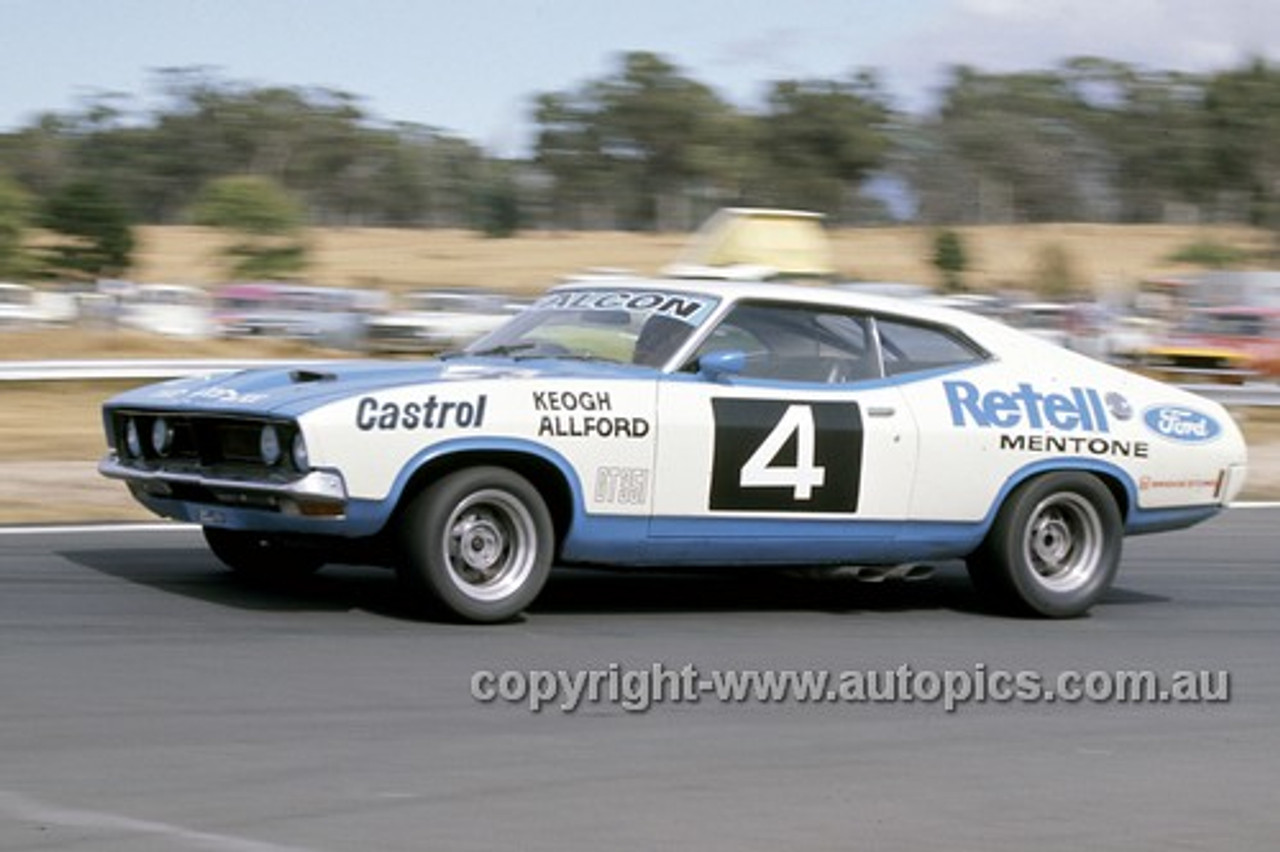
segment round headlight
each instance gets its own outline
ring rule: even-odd
[[[268,424],[263,426],[260,435],[260,442],[259,446],[261,459],[268,466],[275,466],[282,459],[282,449],[278,430],[274,425]]]
[[[153,422],[151,433],[151,446],[159,456],[167,456],[172,446],[173,436],[173,430],[164,417],[157,417]]]
[[[291,456],[294,467],[301,472],[305,472],[309,470],[309,455],[306,443],[300,431],[293,436],[291,448]]]
[[[136,420],[130,417],[126,422],[125,429],[125,445],[128,455],[134,458],[140,458],[143,454],[143,448]]]

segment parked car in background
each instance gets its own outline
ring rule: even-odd
[[[1115,364],[1132,365],[1140,363],[1142,357],[1163,335],[1164,323],[1156,318],[1131,314],[1119,314],[1113,316],[1107,333],[1106,359]]]
[[[0,283],[0,326],[12,328],[38,324],[40,320],[34,304],[34,289],[26,285],[10,283]]]
[[[476,289],[422,289],[404,295],[402,309],[381,315],[371,316],[365,324],[365,346],[369,351],[384,353],[431,353],[461,348],[505,322],[518,308],[509,295]]]
[[[118,322],[120,326],[140,331],[171,337],[195,339],[214,337],[216,330],[213,314],[213,301],[205,290],[199,287],[169,284],[141,284],[123,297],[118,310]]]
[[[28,285],[3,282],[0,286],[0,327],[14,328],[69,324],[75,321],[78,313],[74,296],[67,293],[42,291]]]
[[[902,299],[936,299],[936,293],[931,287],[917,283],[889,281],[843,281],[833,285],[841,289],[845,289],[850,292],[884,296]]]
[[[258,283],[237,283],[221,286],[215,292],[213,298],[213,316],[217,335],[221,337],[253,336],[259,332],[259,318],[269,312],[277,296],[279,285],[268,282]]]
[[[1238,383],[1255,377],[1272,379],[1280,377],[1280,308],[1239,305],[1192,310],[1166,339],[1148,348],[1139,358],[1139,366],[1144,372],[1170,380]]]
[[[305,340],[321,346],[345,349],[356,349],[362,347],[366,322],[370,316],[387,308],[388,298],[384,291],[264,282],[229,285],[220,289],[215,296],[215,319],[219,334],[226,337],[262,336]]]
[[[1006,314],[1006,320],[1012,325],[1040,339],[1070,349],[1073,305],[1055,302],[1021,302],[1013,305]]]
[[[955,309],[1003,321],[1008,317],[1013,304],[1006,296],[989,293],[955,293],[934,295],[927,298],[927,303],[935,306]]]

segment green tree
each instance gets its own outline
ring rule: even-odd
[[[1280,136],[1280,70],[1260,59],[1245,68],[1213,77],[1209,83],[1205,102],[1212,138],[1215,171],[1220,182],[1246,197],[1249,222],[1273,230],[1275,254],[1280,255],[1280,153],[1275,142]]]
[[[23,275],[26,271],[25,254],[23,250],[24,236],[31,217],[31,204],[29,196],[15,182],[0,173],[0,276],[11,277]]]
[[[891,113],[875,76],[864,73],[847,82],[821,81],[786,81],[775,83],[768,98],[769,111],[759,118],[760,130],[757,142],[766,171],[764,175],[773,204],[821,210],[837,221],[852,204],[856,187],[885,157],[891,144],[886,129]]]
[[[289,278],[306,268],[307,250],[303,232],[303,210],[278,184],[266,178],[253,176],[233,176],[212,180],[198,196],[191,210],[191,219],[195,224],[220,229],[229,234],[230,242],[221,250],[233,278]]]
[[[1113,163],[1104,144],[1084,121],[1079,95],[1057,70],[992,75],[969,67],[955,68],[938,114],[925,123],[924,131],[930,143],[915,163],[914,178],[927,188],[922,194],[922,213],[928,220],[956,222],[1042,222],[1104,218],[1112,206]]]
[[[535,162],[552,180],[552,190],[549,197],[550,218],[556,224],[573,228],[584,228],[604,218],[598,211],[606,204],[610,182],[610,163],[604,152],[600,131],[595,122],[598,106],[588,103],[584,95],[569,93],[544,93],[535,98],[534,119],[539,128],[536,144]]]
[[[203,67],[161,69],[152,80],[155,96],[142,101],[109,92],[90,95],[68,114],[44,114],[27,127],[0,133],[0,169],[34,198],[49,199],[74,181],[94,183],[135,222],[179,222],[203,187],[230,175],[257,175],[292,193],[314,224],[476,227],[479,199],[518,203],[521,226],[685,228],[726,204],[822,208],[833,222],[868,221],[860,184],[877,171],[891,175],[917,218],[930,223],[1053,221],[1160,221],[1173,216],[1212,221],[1248,221],[1280,230],[1280,69],[1260,60],[1215,73],[1195,75],[1143,68],[1098,57],[1075,58],[1050,68],[1010,74],[955,68],[935,113],[920,117],[893,112],[873,75],[772,83],[762,109],[737,109],[668,58],[647,52],[623,53],[609,73],[572,90],[538,95],[532,112],[537,138],[533,162],[494,157],[474,143],[423,124],[385,122],[367,114],[360,96],[328,88],[260,86],[225,79]],[[509,171],[519,192],[494,195],[494,170]]]
[[[1087,290],[1082,284],[1071,255],[1062,245],[1054,243],[1043,246],[1038,250],[1034,280],[1037,291],[1050,300],[1066,300],[1078,297]]]
[[[1177,72],[1141,69],[1127,64],[1093,57],[1081,57],[1066,61],[1061,71],[1067,95],[1073,102],[1072,119],[1082,131],[1101,146],[1099,152],[1115,207],[1112,218],[1127,222],[1162,220],[1171,204],[1190,204],[1202,210],[1212,203],[1217,186],[1210,172],[1210,148],[1204,103],[1205,77]]]
[[[490,238],[506,238],[516,235],[521,225],[520,199],[518,186],[509,169],[494,168],[492,175],[483,184],[476,201],[476,222],[478,229]]]
[[[40,116],[34,123],[11,134],[0,135],[0,170],[6,173],[36,199],[49,197],[61,186],[68,182],[73,169],[75,152],[71,140],[71,131],[66,121],[54,114],[47,113]]]
[[[1244,264],[1250,257],[1250,252],[1246,249],[1208,238],[1204,238],[1192,242],[1181,247],[1170,254],[1167,259],[1173,262],[1190,264],[1210,269],[1227,269]]]
[[[624,228],[666,228],[691,224],[682,213],[687,188],[716,178],[708,148],[713,148],[730,108],[708,87],[684,75],[679,68],[657,54],[642,51],[623,54],[619,73],[587,84],[577,92],[540,95],[534,116],[541,127],[536,147],[537,162],[548,170],[557,182],[557,191],[571,195],[558,206],[581,210],[588,206],[611,206],[613,216]]]
[[[932,264],[942,273],[945,292],[960,292],[964,290],[963,274],[968,269],[968,257],[962,237],[956,230],[944,229],[937,232],[934,237]]]
[[[130,268],[134,237],[124,208],[99,184],[89,181],[76,181],[61,188],[45,205],[42,225],[60,237],[56,242],[42,251],[46,273],[56,277],[83,279],[120,276]]]

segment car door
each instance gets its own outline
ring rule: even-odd
[[[916,459],[916,426],[898,388],[882,379],[883,367],[871,317],[823,306],[743,302],[732,309],[690,359],[688,368],[658,383],[658,432],[651,540],[717,541],[717,552],[735,551],[738,560],[770,561],[795,555],[795,545],[826,553],[855,539],[886,540],[894,538],[909,506]],[[674,557],[690,556],[668,549],[658,551]],[[707,364],[735,365],[725,371]]]

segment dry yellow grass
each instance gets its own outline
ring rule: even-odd
[[[352,228],[315,230],[311,237],[311,278],[319,283],[346,286],[376,286],[394,290],[435,286],[483,286],[520,292],[539,291],[560,276],[592,267],[620,267],[651,274],[676,258],[687,235],[565,232],[522,234],[510,239],[489,239],[469,231]],[[971,260],[970,284],[977,289],[1028,286],[1043,248],[1056,245],[1065,250],[1082,280],[1106,288],[1130,286],[1147,276],[1190,271],[1166,260],[1172,253],[1196,241],[1211,240],[1250,249],[1264,246],[1266,235],[1249,228],[1151,225],[1120,226],[1072,224],[1062,225],[960,227]],[[930,261],[933,232],[925,227],[838,229],[831,232],[838,267],[844,275],[861,279],[936,283],[937,274]],[[140,228],[135,277],[138,281],[211,284],[224,277],[216,258],[221,236],[207,229],[186,227]]]
[[[1169,261],[1169,256],[1195,242],[1210,241],[1258,251],[1268,246],[1268,234],[1251,228],[1153,225],[1122,226],[1078,224],[967,227],[955,229],[962,235],[969,261],[966,282],[976,290],[1032,289],[1044,249],[1060,246],[1081,282],[1100,292],[1130,292],[1142,279],[1195,272],[1195,268]],[[844,229],[835,233],[837,265],[843,273],[865,280],[908,281],[936,285],[939,278],[930,261],[934,232],[925,228]]]
[[[377,287],[397,291],[420,287],[476,286],[519,292],[539,291],[561,276],[595,266],[623,267],[650,274],[672,259],[684,243],[684,235],[558,232],[520,235],[509,239],[489,239],[473,232],[447,230],[354,228],[313,230],[309,238],[311,264],[308,275],[316,283],[343,286]],[[226,278],[216,255],[222,239],[215,231],[191,227],[140,228],[134,278],[139,281],[209,285]]]

